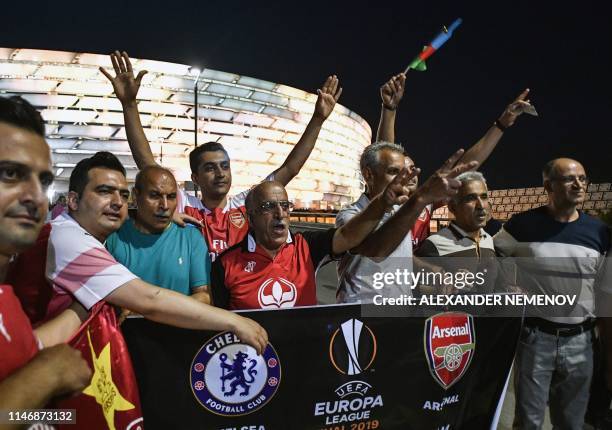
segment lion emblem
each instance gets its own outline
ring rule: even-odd
[[[238,394],[241,396],[245,396],[249,395],[250,386],[255,380],[255,376],[258,372],[253,368],[257,365],[257,361],[248,358],[248,354],[238,351],[234,357],[233,363],[229,364],[227,363],[228,357],[226,353],[221,354],[219,358],[221,362],[222,375],[220,379],[222,383],[222,391],[226,397],[234,395],[239,387],[242,387],[243,391]],[[231,381],[228,389],[226,386],[226,381]]]

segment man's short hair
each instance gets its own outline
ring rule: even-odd
[[[473,181],[478,181],[482,182],[486,186],[488,185],[484,176],[481,172],[475,171],[467,171],[457,176],[456,179],[461,182],[462,185]],[[451,198],[454,203],[459,203],[458,197],[458,193]]]
[[[176,180],[173,174],[170,170],[159,165],[147,165],[136,174],[134,188],[141,192],[143,184],[145,179],[146,175],[149,171],[154,171],[154,170],[163,172],[167,174],[176,181]]]
[[[363,152],[360,159],[360,168],[363,173],[365,168],[374,168],[378,163],[380,158],[379,153],[381,150],[388,149],[392,151],[400,153],[404,155],[406,154],[402,146],[394,143],[382,141],[379,141],[366,147]]]
[[[125,177],[126,173],[125,169],[119,160],[114,154],[104,151],[100,151],[89,158],[83,159],[77,163],[70,176],[69,185],[69,190],[77,193],[80,198],[89,180],[89,171],[94,168],[104,168],[121,172]]]
[[[45,136],[45,127],[44,122],[39,112],[26,100],[18,96],[14,96],[9,98],[0,97],[0,121],[32,132],[44,138]]]
[[[211,152],[222,151],[229,159],[229,155],[221,143],[211,141],[199,146],[190,152],[189,157],[190,166],[192,173],[196,174],[199,167],[201,155],[206,152]]]

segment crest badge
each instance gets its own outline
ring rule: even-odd
[[[241,228],[245,225],[246,221],[245,217],[244,216],[241,212],[233,212],[229,214],[229,219],[232,224],[237,228]]]
[[[281,382],[281,370],[280,361],[272,345],[268,344],[263,354],[259,356],[253,347],[243,343],[234,333],[226,332],[215,336],[207,341],[201,348],[195,356],[190,369],[190,382],[193,393],[199,403],[206,409],[213,413],[227,417],[247,415],[263,407],[274,396]]]
[[[432,376],[442,388],[447,389],[460,380],[470,366],[475,350],[475,332],[472,316],[464,313],[449,312],[435,315],[427,319],[425,323],[424,340],[425,353]]]

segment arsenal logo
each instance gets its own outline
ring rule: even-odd
[[[474,355],[475,345],[475,334],[472,316],[464,313],[456,313],[450,312],[435,315],[426,320],[424,336],[425,353],[432,376],[442,388],[447,389],[460,380],[468,368]]]
[[[233,212],[229,214],[229,219],[232,224],[236,227],[240,229],[244,226],[246,221],[244,215],[240,212]]]

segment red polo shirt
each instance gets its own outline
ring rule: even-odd
[[[257,244],[251,233],[241,242],[219,256],[212,266],[211,279],[213,302],[216,306],[234,310],[249,309],[276,309],[317,304],[315,274],[317,268],[326,256],[331,256],[333,239],[335,229],[289,234],[287,241],[273,258]]]
[[[39,351],[38,343],[35,337],[30,323],[10,285],[0,285],[0,382],[15,371],[30,361]]]

